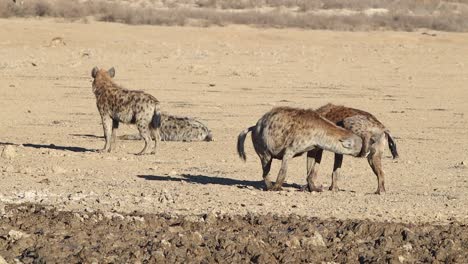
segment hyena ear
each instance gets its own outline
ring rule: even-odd
[[[91,76],[94,78],[96,78],[97,73],[99,69],[97,68],[99,67],[95,67],[92,69]]]
[[[353,143],[352,140],[348,139],[342,139],[338,140],[340,141],[343,147],[349,149],[353,147]]]
[[[115,75],[115,71],[114,67],[113,67],[109,69],[108,72],[111,78],[113,78]]]

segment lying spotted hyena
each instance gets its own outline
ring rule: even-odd
[[[247,133],[252,132],[252,139],[255,150],[259,157],[262,164],[263,172],[263,176],[266,186],[266,190],[280,190],[286,176],[288,160],[307,152],[309,157],[309,152],[317,147],[341,154],[358,155],[361,151],[362,145],[362,141],[360,137],[345,129],[337,126],[319,115],[314,110],[308,109],[301,109],[285,107],[279,107],[273,109],[262,117],[255,126],[250,127],[239,134],[237,144],[237,151],[242,160],[246,159],[244,148],[244,144]],[[277,180],[274,186],[268,176],[271,166],[272,159],[278,159],[283,161],[278,176]]]
[[[328,104],[316,109],[317,113],[339,126],[351,131],[363,139],[363,147],[359,157],[367,157],[369,164],[377,177],[378,183],[378,187],[375,193],[380,194],[385,192],[384,179],[384,172],[382,168],[381,160],[387,141],[390,150],[394,159],[398,158],[398,154],[396,144],[389,131],[375,116],[365,111],[338,105]],[[318,166],[315,164],[320,164],[323,150],[317,148],[310,153],[312,153],[308,158],[308,175],[309,190],[315,187],[315,180],[317,176]],[[329,189],[335,191],[339,190],[337,183],[337,179],[340,173],[343,157],[340,153],[335,153],[335,159],[331,185]]]
[[[180,117],[163,113],[161,113],[161,126],[159,131],[161,140],[164,141],[182,141],[186,142],[199,141],[212,141],[213,137],[211,132],[207,126],[197,120],[191,118],[185,117]],[[142,136],[135,134],[127,135],[119,136],[119,139],[134,140],[140,140]]]
[[[105,138],[105,147],[101,150],[105,152],[110,152],[115,144],[116,132],[120,122],[131,124],[136,124],[141,136],[145,141],[145,145],[143,149],[138,155],[146,154],[150,145],[151,137],[155,138],[154,152],[155,154],[159,138],[159,129],[161,116],[159,102],[156,98],[149,94],[139,91],[127,90],[114,83],[112,79],[115,75],[115,69],[112,68],[108,71],[94,67],[91,74],[94,79],[92,87],[97,100],[97,107],[101,116]]]

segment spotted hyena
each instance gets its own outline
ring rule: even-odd
[[[337,126],[319,115],[314,110],[308,109],[301,109],[286,107],[279,107],[273,109],[267,113],[259,120],[255,126],[250,127],[239,134],[237,144],[237,151],[242,160],[246,159],[244,148],[244,144],[247,133],[252,132],[252,139],[255,150],[259,157],[262,164],[263,172],[263,176],[266,186],[266,190],[280,190],[283,183],[286,177],[287,168],[287,164],[290,159],[305,153],[309,156],[309,152],[317,147],[341,154],[357,155],[361,152],[362,146],[362,139],[348,130]],[[271,166],[272,159],[278,159],[283,161],[274,187],[268,176]]]
[[[359,157],[366,157],[370,166],[377,177],[378,183],[376,194],[380,194],[385,192],[384,177],[381,160],[387,142],[393,158],[398,158],[398,154],[396,144],[389,131],[375,116],[365,111],[338,105],[326,104],[316,110],[317,113],[339,126],[343,127],[362,137],[363,141],[363,147]],[[314,175],[310,180],[309,189],[315,185],[312,179],[316,179],[318,170],[318,164],[320,164],[323,150],[318,148],[312,151],[312,154],[308,158],[308,167],[309,175]],[[335,159],[330,190],[335,191],[339,190],[337,183],[337,179],[340,173],[343,157],[340,153],[335,153]]]
[[[151,137],[155,138],[154,151],[155,154],[159,138],[159,131],[161,115],[160,112],[160,103],[155,97],[142,91],[128,90],[114,83],[112,79],[115,75],[115,69],[112,68],[108,71],[94,67],[91,74],[94,79],[92,87],[96,97],[97,107],[101,116],[105,139],[105,147],[101,150],[104,152],[110,152],[115,144],[117,130],[120,122],[128,124],[136,124],[141,136],[145,141],[145,146],[139,155],[148,153]]]
[[[212,141],[213,137],[211,132],[208,127],[199,121],[192,118],[186,117],[180,117],[163,113],[161,113],[161,118],[160,137],[162,141],[182,141],[186,142],[199,141]],[[142,136],[135,134],[127,135],[119,136],[120,139],[133,140],[140,140]]]

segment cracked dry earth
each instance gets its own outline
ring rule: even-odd
[[[0,42],[0,204],[6,208],[1,220],[0,255],[8,260],[59,262],[66,256],[78,261],[119,262],[112,258],[144,261],[150,256],[178,261],[188,249],[194,262],[201,256],[232,258],[232,262],[277,260],[285,263],[288,259],[333,262],[424,262],[433,260],[466,263],[466,225],[468,221],[468,145],[467,98],[468,68],[464,54],[468,54],[468,34],[439,32],[434,37],[415,32],[344,32],[262,29],[239,26],[201,28],[121,25],[110,23],[73,23],[48,19],[0,19]],[[401,157],[393,161],[388,150],[383,159],[387,193],[381,196],[372,194],[378,183],[365,159],[344,158],[339,192],[308,193],[298,191],[305,181],[305,157],[297,157],[290,163],[284,192],[264,192],[261,180],[261,167],[250,140],[246,141],[247,163],[240,161],[234,149],[238,133],[256,122],[261,115],[275,106],[318,107],[329,102],[364,109],[374,114],[393,132]],[[94,67],[116,67],[116,82],[130,89],[146,90],[160,100],[164,112],[200,119],[213,131],[214,142],[161,142],[157,155],[135,156],[144,142],[119,140],[114,154],[100,154],[95,151],[103,146],[102,130],[91,87],[90,71]],[[333,155],[325,152],[318,180],[329,187]],[[309,246],[308,240],[321,236],[326,247]],[[119,135],[136,133],[134,126],[120,126]],[[412,231],[414,242],[402,240],[405,227]],[[213,223],[199,221],[202,215],[219,215]],[[92,241],[103,241],[98,255],[92,253],[97,245]],[[271,173],[276,176],[280,162],[273,162]],[[21,204],[35,204],[35,209],[24,209]],[[128,215],[143,217],[145,221],[133,220]],[[167,251],[161,244],[163,239],[169,243]],[[51,44],[59,36],[64,42]]]

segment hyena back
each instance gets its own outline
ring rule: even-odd
[[[115,144],[117,130],[120,122],[128,124],[135,124],[137,127],[141,136],[145,141],[145,146],[139,154],[147,154],[152,136],[155,138],[154,151],[155,154],[159,138],[159,131],[161,115],[159,101],[151,95],[141,91],[127,90],[114,83],[112,79],[115,75],[115,69],[112,68],[108,71],[94,67],[91,74],[94,79],[92,87],[96,98],[97,107],[101,116],[106,144],[102,151],[106,152],[110,152]]]
[[[191,118],[185,117],[180,117],[163,113],[161,113],[161,126],[159,132],[161,141],[182,141],[186,142],[201,141],[212,141],[213,137],[211,132],[206,125],[197,120]],[[133,140],[140,140],[142,136],[134,134],[132,135],[124,135],[119,137],[120,139]]]
[[[250,127],[239,134],[237,144],[237,150],[240,157],[245,160],[244,144],[247,133],[252,132],[252,140],[255,150],[259,157],[262,164],[263,172],[263,176],[266,186],[266,190],[280,190],[286,176],[287,166],[288,160],[294,157],[299,156],[316,148],[317,147],[341,154],[358,155],[362,147],[362,142],[361,138],[321,117],[314,111],[310,109],[301,109],[285,107],[278,107],[265,114],[257,123],[255,126]],[[274,186],[268,176],[271,166],[272,159],[278,159],[283,161],[279,172],[277,180]]]

